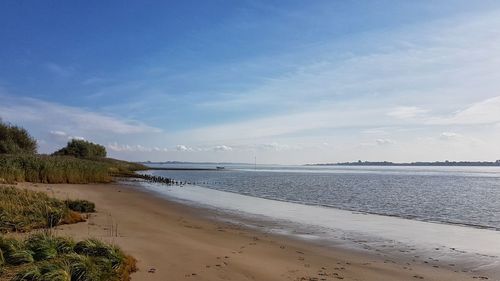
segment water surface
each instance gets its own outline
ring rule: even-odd
[[[406,218],[415,220],[464,225],[495,230],[500,230],[500,167],[364,167],[342,166],[327,167],[293,166],[280,166],[226,165],[226,170],[218,171],[148,171],[147,173],[168,177],[216,190],[225,191],[257,197],[302,204],[324,206],[340,209]],[[169,165],[176,167],[216,168],[214,165],[191,165]]]

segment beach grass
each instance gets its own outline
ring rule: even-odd
[[[85,200],[61,200],[50,197],[46,193],[4,186],[0,186],[0,280],[25,281],[59,281],[125,281],[130,280],[130,274],[136,270],[136,260],[132,257],[124,254],[120,248],[96,239],[89,239],[77,242],[71,238],[54,236],[50,230],[50,228],[60,224],[66,224],[84,221],[81,212],[95,212],[95,204]],[[11,236],[16,232],[30,232],[29,236]]]
[[[46,194],[42,192],[38,192],[10,187],[0,187],[0,233],[15,232],[26,232],[34,229],[49,228],[62,224],[74,223],[84,221],[83,216],[79,213],[80,201],[64,201],[50,197]],[[85,205],[91,205],[90,202]],[[69,207],[73,206],[75,210]]]
[[[78,199],[76,200],[66,200],[64,201],[70,210],[81,213],[91,213],[95,212],[95,204],[92,202],[86,200],[82,200]]]
[[[130,273],[136,271],[136,260],[125,254],[119,247],[94,239],[89,239],[78,242],[68,237],[56,237],[47,232],[41,232],[22,239],[0,236],[0,277],[5,280],[20,281],[67,281],[126,281],[130,279]]]
[[[45,155],[23,154],[14,155],[8,154],[4,154],[0,156],[0,183],[30,182],[41,183],[71,183],[75,184],[96,183],[104,183],[111,182],[113,176],[131,176],[137,170],[146,169],[140,164],[107,158],[84,159],[67,156],[51,156]]]

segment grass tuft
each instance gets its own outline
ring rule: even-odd
[[[14,276],[12,281],[126,281],[130,280],[130,274],[136,271],[135,259],[126,255],[117,247],[95,239],[89,239],[76,243],[70,238],[63,238],[55,237],[49,234],[35,234],[23,240],[19,240],[0,236],[0,241],[4,241],[3,245],[7,245],[9,249],[12,248],[16,249],[7,257],[29,253],[32,259],[24,260],[6,259],[5,265]]]
[[[0,233],[13,232],[25,232],[33,229],[42,228],[50,228],[65,222],[82,221],[81,215],[77,214],[72,214],[71,212],[63,201],[53,198],[42,192],[38,192],[10,187],[0,187]],[[78,215],[81,218],[78,220]]]
[[[95,204],[92,202],[85,200],[66,200],[65,202],[69,209],[80,213],[91,213],[95,212]]]

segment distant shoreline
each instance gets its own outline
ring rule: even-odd
[[[401,163],[397,163],[385,161],[381,162],[360,161],[356,162],[332,163],[327,163],[307,164],[304,166],[416,166],[420,167],[425,166],[460,167],[472,167],[476,166],[485,167],[500,167],[500,160],[493,162],[489,162],[485,161],[483,162],[461,161],[428,162],[421,162]]]
[[[495,161],[447,161],[425,162],[407,162],[399,163],[387,161],[363,161],[349,162],[327,163],[314,163],[298,165],[296,166],[399,166],[406,167],[410,166],[423,167],[427,166],[442,167],[500,167],[500,159]],[[143,162],[136,162],[141,164],[170,165],[174,166],[177,165],[250,165],[254,166],[256,164],[248,163],[214,162],[187,162],[175,161],[159,162],[141,161]],[[183,167],[155,167],[147,166],[152,170],[215,170],[215,168],[205,168]],[[283,164],[263,164],[266,165],[285,165]],[[262,164],[257,165],[261,166]]]

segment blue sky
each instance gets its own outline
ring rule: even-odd
[[[130,1],[56,1],[49,2],[3,1],[0,6],[0,118],[28,128],[38,140],[40,152],[51,152],[72,138],[82,138],[106,145],[111,156],[133,160],[167,160],[252,162],[255,155],[262,163],[300,163],[349,161],[358,159],[404,161],[431,160],[492,160],[500,158],[500,38],[500,3],[493,1],[307,1]]]

